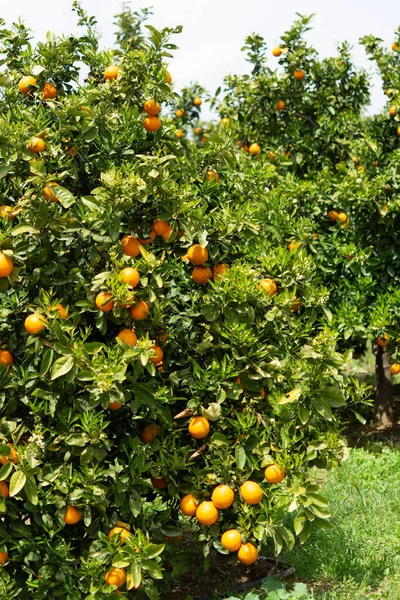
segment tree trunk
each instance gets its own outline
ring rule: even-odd
[[[387,426],[393,424],[394,416],[392,378],[390,367],[390,356],[386,349],[386,348],[379,346],[374,340],[372,349],[376,359],[375,373],[376,373],[377,388],[375,402],[375,414],[376,424],[379,426]]]

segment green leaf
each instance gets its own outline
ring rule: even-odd
[[[118,239],[120,231],[121,221],[119,215],[114,215],[111,219],[109,225],[109,233],[112,240],[112,241],[116,241]]]
[[[131,562],[131,557],[129,553],[128,552],[120,551],[114,558],[112,562],[112,567],[124,568],[129,566]]]
[[[41,362],[40,368],[40,372],[41,376],[45,376],[48,371],[52,363],[54,354],[54,350],[50,348],[48,348],[45,353]]]
[[[64,208],[68,208],[72,206],[76,202],[75,198],[71,192],[65,188],[60,186],[56,187],[53,187],[52,190],[55,196],[56,196],[60,203]]]
[[[24,490],[27,497],[29,501],[30,502],[34,505],[38,505],[38,492],[35,480],[33,476],[28,476],[25,485]]]
[[[147,546],[143,553],[143,555],[146,559],[150,559],[154,558],[158,556],[164,551],[165,545],[166,544],[149,544],[151,545]]]
[[[294,519],[294,523],[293,524],[296,535],[299,535],[302,531],[307,521],[306,517],[303,515],[299,515]]]
[[[7,461],[0,469],[0,481],[7,479],[7,478],[13,469],[13,464],[11,461]]]
[[[75,363],[74,357],[70,356],[62,356],[56,360],[53,365],[51,373],[51,380],[54,380],[68,373],[73,367]]]
[[[16,236],[27,234],[27,233],[36,234],[36,235],[40,233],[40,231],[29,225],[25,224],[20,224],[20,225],[16,227],[11,231],[11,235]]]
[[[4,178],[8,173],[11,169],[11,165],[3,165],[1,166],[0,167],[0,179]]]
[[[127,571],[127,578],[126,583],[128,591],[133,588],[137,588],[141,585],[142,579],[142,574],[140,565],[137,563],[132,563],[129,567]]]
[[[83,139],[87,142],[93,141],[97,136],[98,135],[98,131],[97,127],[93,126],[92,125],[83,135]]]
[[[150,576],[154,579],[162,579],[163,577],[162,571],[158,564],[155,561],[151,560],[142,560],[142,568],[148,572]]]
[[[210,443],[218,446],[225,445],[229,445],[229,441],[227,437],[223,434],[219,432],[215,432],[212,436],[210,442]]]
[[[306,521],[302,530],[299,536],[300,543],[303,545],[308,539],[311,534],[312,530],[312,526],[310,522]]]
[[[246,463],[246,453],[244,449],[241,445],[237,445],[235,449],[235,459],[238,469],[243,469]]]
[[[25,474],[21,471],[20,470],[15,472],[14,472],[12,476],[11,477],[9,487],[9,496],[12,497],[16,496],[24,487],[27,479]]]

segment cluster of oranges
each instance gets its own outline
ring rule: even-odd
[[[203,265],[208,261],[209,255],[208,250],[199,244],[195,244],[189,248],[186,255],[182,257],[182,260],[189,261],[194,267],[192,273],[192,278],[194,282],[201,285],[207,284],[211,279],[215,280],[218,277],[223,275],[228,269],[225,264],[218,264],[213,267],[213,270],[208,266]]]

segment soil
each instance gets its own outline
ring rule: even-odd
[[[292,576],[295,569],[273,558],[260,557],[253,565],[247,566],[240,563],[227,563],[225,555],[217,555],[213,558],[211,566],[205,575],[195,577],[190,573],[185,574],[175,584],[170,591],[160,596],[160,600],[186,600],[187,596],[191,596],[196,600],[206,600],[214,594],[224,594],[241,586],[246,587],[246,584],[259,581],[267,577],[283,575],[284,577],[286,572],[290,567]]]

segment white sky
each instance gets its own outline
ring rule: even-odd
[[[358,45],[358,39],[369,32],[385,40],[387,46],[391,45],[395,29],[400,23],[400,0],[387,0],[383,3],[373,0],[246,0],[133,0],[131,6],[136,9],[146,6],[153,6],[154,17],[148,22],[157,27],[183,25],[183,33],[173,41],[180,47],[169,66],[177,90],[196,80],[213,94],[227,73],[244,73],[249,69],[240,50],[246,35],[253,32],[261,34],[267,42],[269,50],[279,41],[280,36],[293,22],[296,12],[307,14],[315,13],[314,28],[308,35],[308,39],[316,48],[322,57],[334,54],[337,41],[348,40],[354,47],[355,64],[368,67],[372,74],[374,70],[367,61],[362,47]],[[77,32],[75,15],[71,11],[72,0],[0,0],[0,15],[8,25],[20,15],[39,39],[50,29],[57,33]],[[120,0],[85,0],[83,4],[88,12],[96,16],[105,46],[111,46],[113,41],[113,17],[120,9]],[[370,112],[378,112],[385,102],[376,77],[376,84],[373,92]]]

